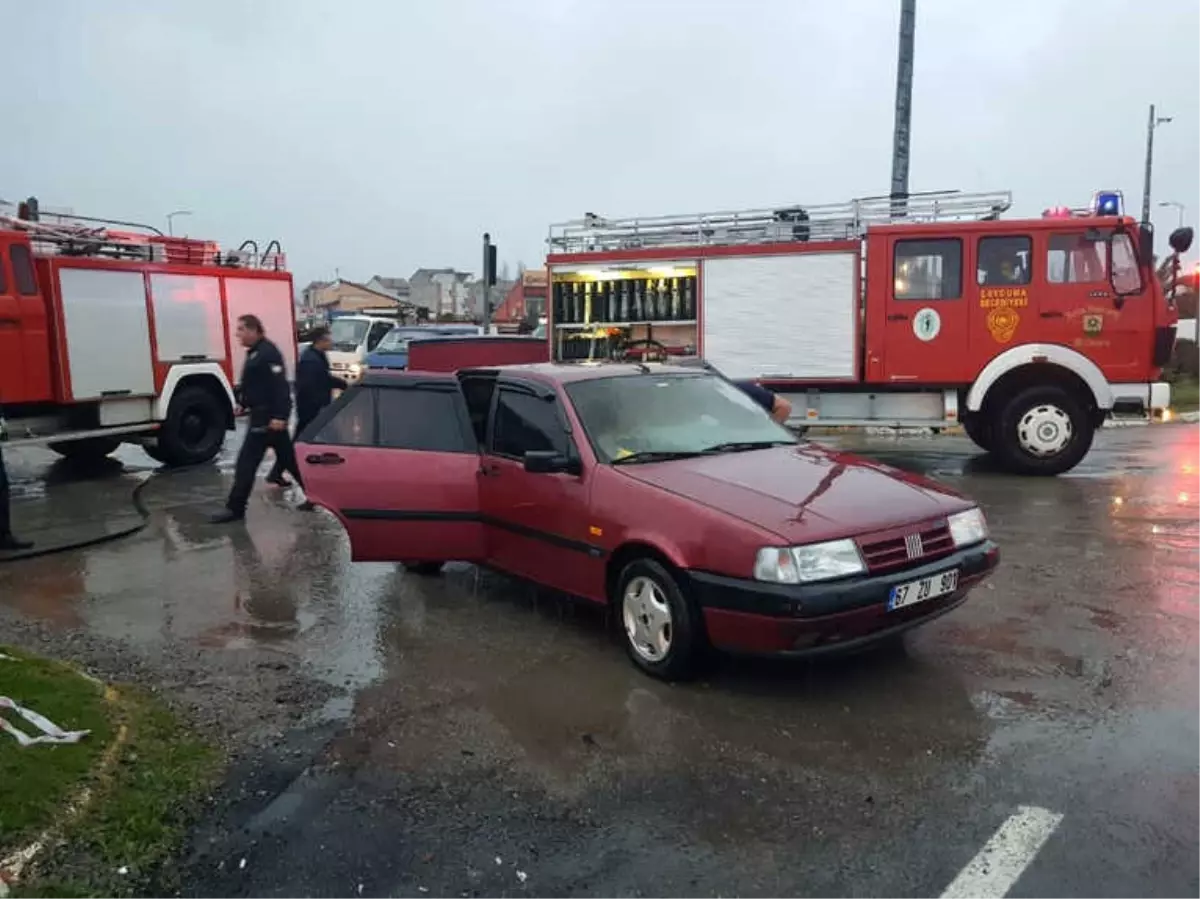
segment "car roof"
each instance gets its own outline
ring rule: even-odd
[[[687,365],[652,363],[541,363],[491,366],[487,365],[468,366],[453,372],[389,371],[369,371],[363,383],[381,383],[408,378],[445,378],[456,374],[479,373],[524,376],[539,380],[565,384],[592,380],[649,375],[686,375],[709,374],[703,367]]]

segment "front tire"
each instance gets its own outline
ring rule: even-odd
[[[201,386],[187,386],[178,390],[172,398],[166,419],[160,428],[154,458],[169,466],[176,467],[200,464],[212,460],[220,451],[225,438],[227,419],[226,411],[213,393]]]
[[[78,440],[63,442],[57,442],[49,444],[50,449],[65,458],[74,461],[96,461],[108,456],[120,446],[122,441],[118,438],[112,437],[93,437]]]
[[[670,570],[654,559],[640,558],[627,564],[617,579],[611,602],[618,615],[626,649],[634,664],[651,676],[666,680],[681,680],[695,676],[708,645],[699,608],[682,591]]]
[[[1073,395],[1060,387],[1048,385],[1031,387],[1017,394],[1005,404],[1001,411],[994,451],[1006,468],[1015,473],[1040,476],[1054,476],[1070,470],[1080,462],[1090,449],[1095,429],[1090,415]]]

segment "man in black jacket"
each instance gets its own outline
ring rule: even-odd
[[[248,415],[248,427],[236,461],[234,482],[224,511],[213,518],[215,524],[242,520],[258,468],[268,448],[272,449],[284,468],[302,485],[293,446],[286,427],[291,411],[291,397],[283,357],[276,345],[266,338],[261,320],[253,314],[239,316],[236,334],[247,351],[237,395],[240,413]]]
[[[327,354],[333,345],[329,329],[323,327],[315,330],[312,336],[310,346],[302,353],[298,363],[295,386],[297,421],[295,434],[297,438],[317,416],[324,407],[331,403],[333,389],[347,389],[347,382],[331,374]],[[290,486],[284,475],[283,460],[277,455],[275,464],[267,478],[269,482],[283,487]]]

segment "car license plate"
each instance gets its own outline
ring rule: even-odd
[[[958,576],[957,568],[914,581],[898,585],[892,588],[888,602],[888,610],[894,610],[947,595],[954,592],[957,588]]]

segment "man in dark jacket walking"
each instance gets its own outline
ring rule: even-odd
[[[238,390],[239,411],[245,413],[249,419],[245,436],[236,461],[234,482],[224,511],[212,519],[214,523],[242,521],[258,468],[267,450],[272,449],[284,468],[303,486],[291,440],[287,430],[287,422],[291,412],[291,397],[283,357],[276,345],[266,338],[261,320],[253,314],[239,316],[236,334],[247,353]]]
[[[297,438],[305,429],[332,400],[332,391],[336,389],[347,390],[347,382],[331,374],[327,354],[333,345],[329,329],[323,327],[315,330],[312,336],[310,346],[305,349],[298,362],[295,387],[297,422],[295,434]],[[290,485],[283,475],[284,467],[281,459],[277,455],[275,464],[267,478],[269,482],[285,487]]]

